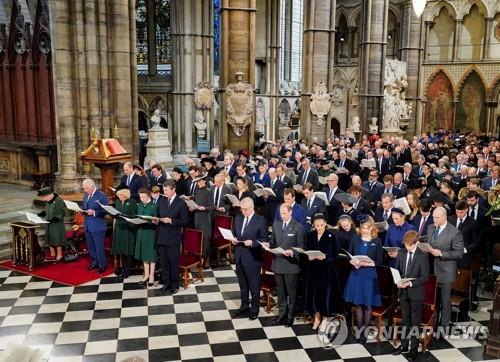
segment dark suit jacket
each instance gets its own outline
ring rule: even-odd
[[[399,270],[400,274],[402,278],[414,278],[416,279],[411,281],[411,286],[404,289],[398,287],[398,294],[400,298],[407,295],[408,299],[417,301],[425,299],[425,292],[424,285],[429,276],[429,258],[427,254],[416,247],[412,260],[406,271],[408,251],[405,247],[398,250],[398,255],[396,259],[395,269]]]
[[[149,186],[150,190],[153,186],[158,186],[160,189],[160,193],[163,194],[163,184],[166,180],[166,178],[162,175],[157,179],[153,177],[150,178],[150,182]]]
[[[352,184],[351,177],[354,173],[355,169],[355,166],[352,160],[348,159],[347,158],[344,162],[344,168],[345,168],[350,172],[347,174],[343,173],[339,173],[338,176],[339,180],[338,182],[339,188],[340,188],[344,191],[348,190]],[[337,167],[340,167],[340,163],[341,161],[342,160],[338,159],[334,161],[334,162]]]
[[[224,184],[222,187],[219,197],[219,202],[218,207],[222,207],[225,209],[225,213],[228,213],[230,208],[231,208],[231,203],[227,200],[226,195],[231,193],[231,191],[229,187],[228,186]],[[211,200],[215,208],[216,206],[217,208],[216,202],[218,201],[215,199],[216,191],[216,187],[217,186],[213,185],[210,188],[210,194]]]
[[[420,236],[425,236],[427,233],[428,227],[434,223],[432,213],[427,217],[427,219],[424,226],[423,227],[422,235]],[[419,213],[417,213],[417,214],[413,220],[412,223],[414,226],[416,231],[418,232],[419,230],[420,224],[422,219],[422,215]]]
[[[361,198],[355,208],[355,209],[358,213],[359,214],[364,214],[368,215],[373,216],[373,213],[368,202],[365,199]]]
[[[190,178],[185,179],[185,195],[188,196],[193,196],[193,198],[197,188],[196,182],[193,191],[192,193],[191,191],[191,187],[193,182],[192,181],[193,179],[189,177]]]
[[[376,159],[376,168],[379,172],[379,180],[382,180],[384,176],[390,173],[390,159],[388,158],[383,157],[380,159]],[[382,163],[382,167],[380,167],[380,163]]]
[[[270,245],[273,247],[280,247],[285,250],[289,250],[293,247],[304,248],[305,240],[305,232],[303,226],[292,218],[284,230],[283,229],[283,221],[275,221],[273,224],[273,229],[270,241]],[[275,273],[282,274],[298,274],[300,270],[299,263],[299,253],[294,250],[294,257],[281,256],[277,255],[273,260],[271,268]]]
[[[157,215],[159,218],[168,217],[172,219],[172,224],[166,224],[160,221],[157,230],[157,244],[160,246],[180,246],[182,242],[183,227],[187,226],[189,220],[188,209],[184,200],[180,199],[178,194],[173,200],[170,206],[167,206],[168,199],[165,197],[161,197],[157,204]]]
[[[457,267],[466,269],[470,267],[471,254],[481,251],[479,250],[480,244],[481,231],[476,221],[467,216],[465,220],[459,225],[458,229],[462,234],[464,243],[464,247],[467,251],[466,254],[464,250],[463,258],[457,262]],[[452,215],[448,220],[452,225],[456,227],[457,221],[456,215]]]
[[[97,188],[91,198],[88,194],[84,193],[83,204],[83,210],[95,210],[95,216],[91,216],[85,215],[84,222],[84,231],[93,232],[106,231],[107,227],[106,221],[104,218],[107,213],[99,204],[100,203],[103,205],[108,205],[108,200],[104,193]]]
[[[297,203],[294,203],[294,205],[292,209],[292,218],[304,226],[305,230],[306,230],[310,227],[307,223],[307,214],[306,210],[302,206]],[[276,211],[275,217],[275,221],[282,221],[280,213],[278,208]]]
[[[270,195],[267,200],[267,203],[282,203],[284,194],[285,184],[278,179],[276,179],[273,186],[271,188],[276,195],[277,196],[274,196]]]
[[[381,201],[381,198],[382,196],[385,192],[386,191],[385,186],[380,186],[382,187],[378,187],[375,191],[374,201],[377,201],[375,202]],[[395,199],[402,197],[402,195],[401,190],[400,190],[393,185],[391,189],[390,190]]]
[[[135,199],[136,201],[139,200],[139,196],[138,192],[142,187],[146,187],[149,186],[144,184],[144,179],[140,176],[139,176],[134,173],[132,178],[128,187],[129,188],[131,193],[131,197]],[[123,175],[121,178],[120,182],[120,186],[127,186],[127,176]]]
[[[302,200],[301,205],[306,211],[306,218],[310,218],[312,220],[315,214],[320,213],[325,214],[326,208],[325,202],[317,196],[315,196],[311,206],[309,210],[307,207],[308,200],[305,198]]]
[[[440,232],[439,236],[434,235],[435,225],[433,224],[428,227],[427,233],[428,239],[432,247],[441,250],[443,255],[440,257],[434,257],[434,274],[436,275],[438,283],[453,283],[456,278],[457,261],[461,259],[464,253],[464,246],[463,237],[460,231],[458,230],[448,222],[445,228]]]
[[[489,191],[492,186],[492,178],[493,177],[489,176],[483,179],[481,186],[482,189],[486,191]],[[497,185],[500,184],[500,179],[497,179],[496,182]]]
[[[246,247],[243,243],[239,243],[234,246],[234,250],[235,262],[236,264],[240,263],[249,268],[255,271],[258,270],[260,274],[263,248],[257,241],[264,242],[268,239],[267,226],[266,220],[261,216],[254,213],[243,233],[241,233],[244,221],[244,217],[242,214],[238,214],[235,218],[233,226],[233,233],[237,240],[243,241],[246,240],[252,240],[252,247]]]
[[[306,182],[310,182],[313,186],[314,190],[318,190],[319,186],[319,176],[316,170],[312,168],[310,168],[310,170],[308,174]],[[303,185],[304,170],[301,170],[297,178],[297,184],[302,185]]]
[[[339,194],[344,192],[339,188],[337,188],[337,189],[331,198],[330,198],[330,190],[328,186],[322,190],[326,195],[329,200],[330,205],[326,207],[327,217],[327,223],[333,226],[335,226],[337,222],[337,219],[338,213],[341,208],[342,207],[340,202],[336,199],[335,200],[335,195]]]
[[[294,184],[293,182],[288,176],[284,175],[283,174],[283,179],[282,181],[280,180],[284,185],[284,188],[292,188]],[[318,179],[319,181],[319,178]]]
[[[380,205],[376,208],[375,212],[375,216],[374,218],[375,222],[380,222],[384,221],[384,217],[383,219],[384,214],[384,210],[382,206]],[[387,222],[389,225],[394,223],[391,216],[391,213],[389,213],[389,218],[388,216]]]

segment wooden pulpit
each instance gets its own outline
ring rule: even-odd
[[[111,139],[96,139],[86,150],[81,153],[81,158],[82,162],[87,162],[93,164],[101,170],[101,184],[102,190],[109,197],[113,196],[112,187],[114,187],[114,171],[118,164],[132,160],[132,155],[124,149],[117,139]]]
[[[39,243],[38,234],[39,225],[37,225],[20,221],[9,224],[12,230],[12,250],[13,252],[12,261],[14,265],[24,265],[28,267],[29,271],[32,271],[35,265],[43,263],[45,260],[45,255]]]

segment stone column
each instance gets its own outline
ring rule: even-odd
[[[348,43],[348,62],[350,63],[353,56],[353,51],[355,46],[357,46],[358,45],[354,44],[354,34],[356,33],[357,27],[350,26],[349,28],[348,26],[348,35],[347,39]]]
[[[269,96],[269,121],[266,125],[266,139],[273,140],[277,138],[278,120],[279,94],[280,70],[280,66],[279,62],[280,58],[280,29],[279,25],[280,5],[280,0],[267,0],[267,23],[266,42],[268,45],[266,55],[267,61],[266,90]]]
[[[487,17],[486,20],[486,28],[485,35],[483,43],[483,53],[482,60],[486,60],[490,59],[490,49],[491,37],[493,29],[493,22],[494,18],[492,17]]]
[[[363,18],[361,22],[364,28],[361,34],[361,51],[360,74],[360,117],[362,121],[362,127],[364,133],[369,131],[368,125],[369,125],[372,117],[377,117],[380,125],[382,118],[382,110],[385,67],[389,0],[365,0],[363,3]]]
[[[413,133],[416,129],[416,123],[417,106],[419,90],[419,75],[422,62],[422,54],[423,50],[420,45],[421,44],[422,20],[417,17],[413,9],[411,1],[407,1],[403,6],[403,31],[401,53],[401,60],[407,62],[407,76],[408,86],[406,90],[406,99],[412,106],[412,113],[407,130],[407,133]]]
[[[428,42],[430,31],[430,29],[434,26],[434,22],[430,21],[425,21],[425,29],[424,42],[423,51],[424,49],[423,59],[424,61],[428,60]]]
[[[84,176],[79,154],[90,145],[90,130],[94,127],[102,137],[112,136],[112,130],[116,125],[121,132],[120,142],[136,159],[138,155],[137,102],[137,82],[135,52],[135,0],[117,0],[108,5],[99,0],[73,1],[55,0],[49,2],[52,36],[53,70],[58,158],[58,169],[56,180],[59,191],[70,192],[80,188],[79,181]]]
[[[171,9],[172,13],[172,46],[173,62],[172,66],[173,72],[173,91],[171,92],[173,101],[173,121],[172,134],[174,158],[175,162],[181,162],[187,157],[197,152],[195,143],[193,139],[196,133],[193,125],[195,120],[194,99],[194,88],[196,84],[203,81],[213,85],[213,3],[209,0],[173,0]],[[204,112],[205,117],[208,124],[212,124],[212,112]]]
[[[227,118],[226,95],[225,90],[228,84],[236,83],[236,72],[242,72],[243,76],[242,80],[250,84],[255,88],[255,30],[256,0],[222,0],[221,15],[221,56],[220,79],[221,102],[220,106],[221,114],[220,120],[222,132],[222,148],[228,148],[235,152],[241,149],[247,149],[252,150],[254,145],[255,111],[252,123],[240,137],[236,136],[232,129],[227,123]]]
[[[313,137],[317,137],[320,141],[325,140],[329,133],[330,125],[330,118],[328,114],[320,127],[317,123],[316,117],[311,114],[310,107],[310,99],[316,85],[320,81],[324,82],[330,93],[333,87],[335,39],[335,22],[336,0],[311,0],[309,1],[304,1],[304,24],[301,99],[301,137],[309,142]]]
[[[455,19],[455,29],[454,34],[453,51],[452,60],[455,61],[459,61],[459,53],[460,43],[461,31],[463,24],[463,20],[461,19]]]

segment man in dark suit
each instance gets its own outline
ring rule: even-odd
[[[160,197],[157,209],[158,222],[157,237],[157,243],[159,251],[161,269],[163,284],[162,291],[168,295],[172,295],[178,293],[179,283],[179,262],[180,248],[182,241],[182,229],[189,223],[188,209],[185,202],[176,193],[176,185],[174,180],[168,180],[163,185],[164,197]]]
[[[393,176],[391,175],[385,175],[383,179],[383,186],[376,189],[375,192],[374,201],[379,202],[377,201],[381,201],[381,199],[382,195],[388,193],[393,195],[394,199],[396,199],[402,197],[402,195],[401,190],[400,190],[394,186],[393,181]]]
[[[375,211],[375,222],[381,222],[385,221],[389,224],[392,224],[393,222],[391,215],[393,206],[393,202],[394,198],[392,194],[387,193],[387,194],[384,193],[381,198],[381,204],[377,206],[376,210]]]
[[[393,186],[400,191],[400,197],[404,197],[406,196],[408,192],[408,188],[406,184],[403,181],[403,177],[401,173],[395,173],[394,175]]]
[[[305,158],[302,161],[302,169],[298,176],[297,180],[297,184],[302,185],[309,183],[313,185],[314,190],[318,190],[319,186],[319,177],[317,171],[311,167],[309,159]]]
[[[357,185],[353,185],[349,190],[349,193],[357,200],[353,205],[354,210],[356,210],[358,214],[365,214],[371,216],[373,216],[373,212],[370,208],[369,204],[366,200],[362,198],[361,193],[361,187]]]
[[[479,203],[480,196],[478,192],[474,190],[470,190],[467,194],[467,198],[468,212],[469,217],[474,220],[480,225],[483,223],[487,209],[481,206]]]
[[[241,200],[240,205],[241,213],[236,216],[233,226],[233,233],[236,239],[232,241],[234,248],[234,255],[236,267],[236,274],[240,288],[241,304],[240,308],[233,314],[233,318],[249,313],[249,318],[253,320],[257,319],[260,305],[260,278],[262,263],[262,247],[261,242],[265,242],[268,238],[267,229],[267,224],[264,218],[258,215],[254,212],[254,203],[252,199],[248,197]],[[249,292],[252,297],[250,307]]]
[[[255,187],[252,178],[249,176],[248,171],[249,173],[248,167],[247,165],[243,163],[239,163],[236,168],[236,174],[233,179],[232,181],[235,185],[237,177],[241,177],[246,179],[249,189],[252,193],[255,189]]]
[[[399,250],[396,261],[395,267],[399,272],[402,278],[414,278],[414,280],[397,284],[402,318],[401,327],[404,328],[400,346],[394,349],[392,355],[398,355],[410,349],[410,353],[405,356],[411,361],[417,357],[420,333],[417,333],[421,320],[422,308],[422,304],[425,294],[424,285],[429,276],[429,258],[424,252],[417,248],[418,233],[412,230],[406,233],[403,238],[403,243],[405,247]]]
[[[376,167],[378,171],[379,175],[379,180],[380,180],[386,175],[390,173],[390,159],[386,157],[383,156],[383,151],[381,150],[377,150]]]
[[[100,274],[104,273],[107,265],[104,249],[104,242],[107,226],[105,218],[106,212],[101,205],[108,205],[108,200],[104,193],[96,188],[95,182],[91,179],[86,179],[81,183],[84,191],[83,206],[85,216],[83,228],[85,233],[89,254],[91,259],[91,263],[88,268],[90,270],[97,269]]]
[[[347,191],[350,187],[352,185],[351,176],[354,172],[354,166],[352,160],[348,159],[347,155],[345,150],[341,150],[339,153],[339,159],[335,160],[334,162],[337,167],[341,169],[345,169],[347,172],[338,172],[339,180],[339,188],[344,191]]]
[[[420,155],[417,160],[417,167],[416,165],[413,171],[414,178],[419,178],[424,176],[423,168],[426,161],[425,158],[425,156],[421,155]]]
[[[334,196],[338,194],[343,192],[338,186],[338,176],[332,172],[327,178],[327,186],[323,190],[325,193],[329,202],[329,206],[326,207],[327,217],[327,223],[332,226],[336,225],[337,221],[337,215],[342,207],[340,203]]]
[[[300,270],[299,265],[299,254],[291,248],[294,247],[303,248],[305,241],[305,232],[303,226],[292,218],[292,208],[286,204],[282,204],[279,209],[282,221],[275,221],[273,224],[273,230],[270,242],[270,247],[280,247],[285,250],[284,255],[278,255],[274,258],[271,268],[275,274],[278,296],[279,315],[273,321],[274,325],[285,324],[286,328],[293,326],[297,290],[298,276]]]
[[[163,184],[166,180],[166,179],[163,175],[162,169],[162,165],[156,164],[152,166],[151,171],[150,183],[149,186],[150,190],[151,190],[153,186],[158,186],[161,194],[163,194]]]
[[[305,209],[300,204],[296,203],[295,194],[296,196],[294,189],[288,188],[284,190],[284,203],[285,203],[292,207],[292,218],[301,224],[305,229],[309,227],[307,223],[307,213]],[[279,209],[277,209],[274,220],[277,221],[282,221]]]
[[[303,185],[302,191],[304,198],[301,203],[301,205],[306,211],[307,215],[306,217],[308,221],[311,221],[315,214],[320,213],[325,214],[326,208],[325,202],[321,199],[315,195],[313,188],[313,184],[307,183]],[[308,228],[305,230],[307,231],[310,229]]]
[[[273,191],[276,196],[264,194],[265,207],[264,211],[264,215],[268,223],[268,225],[272,225],[276,211],[281,203],[283,202],[283,195],[285,187],[283,183],[279,179],[275,168],[270,168],[268,171],[271,180],[270,183],[270,187]]]
[[[214,207],[214,215],[221,214],[228,214],[229,210],[231,206],[231,203],[227,201],[226,195],[231,193],[230,189],[225,183],[225,178],[224,173],[218,173],[214,179],[214,184],[210,188],[210,194]]]
[[[482,182],[481,187],[483,190],[488,191],[492,188],[494,188],[498,185],[500,184],[499,173],[499,167],[497,166],[493,166],[490,171],[490,176],[484,178]]]
[[[199,168],[196,166],[190,166],[188,170],[188,179],[187,177],[185,181],[186,187],[186,196],[193,199],[197,188],[197,183],[192,181],[196,178],[200,176]]]
[[[227,153],[224,157],[224,166],[222,171],[223,171],[227,172],[231,180],[235,177],[236,173],[237,162],[235,162],[233,153]]]
[[[284,188],[289,188],[293,187],[294,183],[292,179],[289,178],[286,174],[286,166],[282,164],[280,164],[276,167],[276,171],[279,182],[280,181],[284,184]]]
[[[452,225],[447,220],[447,210],[443,207],[438,207],[433,212],[434,225],[430,225],[427,231],[427,238],[432,248],[430,252],[433,257],[434,271],[440,291],[440,306],[441,318],[440,325],[444,327],[448,327],[450,323],[451,311],[451,288],[456,278],[457,261],[461,259],[464,253],[464,244],[462,234]]]
[[[123,168],[124,175],[121,178],[119,187],[120,186],[129,188],[131,193],[131,197],[138,201],[139,201],[139,192],[138,194],[139,189],[143,187],[148,187],[144,183],[143,178],[135,174],[132,163],[128,161],[124,163]]]
[[[478,251],[480,244],[480,230],[476,230],[476,222],[468,216],[468,206],[466,200],[459,200],[455,205],[455,214],[449,218],[449,222],[459,230],[463,234],[464,248],[464,257],[457,262],[457,268],[467,269],[470,267],[471,255],[476,253]]]
[[[415,176],[412,171],[412,167],[411,163],[405,163],[403,167],[403,174],[402,172],[403,183],[408,186],[412,183],[411,182],[415,179]]]
[[[413,224],[415,228],[418,232],[419,236],[426,236],[428,227],[434,223],[431,211],[432,211],[433,203],[430,198],[424,198],[421,202],[419,207],[419,211],[413,220]]]

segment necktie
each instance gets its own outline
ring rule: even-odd
[[[244,223],[242,229],[241,234],[242,236],[248,224],[248,219],[249,218],[245,217]]]
[[[190,194],[191,196],[194,195],[195,183],[193,182],[191,183],[191,187]]]
[[[214,203],[216,207],[219,207],[219,187],[216,187],[216,191]]]
[[[273,188],[275,181],[276,180],[272,180],[271,183],[271,188]]]
[[[390,193],[390,189],[387,188],[385,191],[385,193]]]
[[[494,188],[496,186],[497,180],[495,179],[493,180],[492,178],[492,185],[490,185]]]
[[[476,219],[474,217],[474,208],[470,208],[469,213],[469,217],[474,218],[472,219]]]
[[[167,198],[167,207],[169,207],[171,203],[171,202],[170,198]]]
[[[406,278],[408,271],[412,261],[413,252],[409,252],[409,255],[407,263],[405,270],[405,278]]]
[[[153,204],[156,205],[157,199],[153,199]]]
[[[310,210],[312,201],[312,199],[309,199],[307,203],[307,209]]]
[[[302,183],[303,184],[305,184],[307,180],[308,172],[310,170],[306,170],[308,171],[305,171],[303,176]]]
[[[382,173],[382,159],[380,159],[379,164],[379,172]]]
[[[286,221],[284,224],[283,222],[283,226],[282,231],[284,231],[287,225]]]
[[[332,198],[334,193],[333,189],[329,189],[329,196],[328,200],[331,201]]]
[[[385,210],[384,213],[383,217],[385,221],[387,221],[389,216],[389,210]]]
[[[440,227],[438,227],[440,226],[436,227],[435,232],[435,238],[436,240],[439,236],[440,232]]]
[[[340,168],[343,168],[344,166],[344,160],[341,160],[340,163]]]
[[[370,192],[373,188],[374,184],[375,183],[371,182],[368,184],[370,185],[369,188]]]
[[[127,188],[130,184],[130,180],[131,178],[130,174],[127,178],[127,183],[126,181]]]

